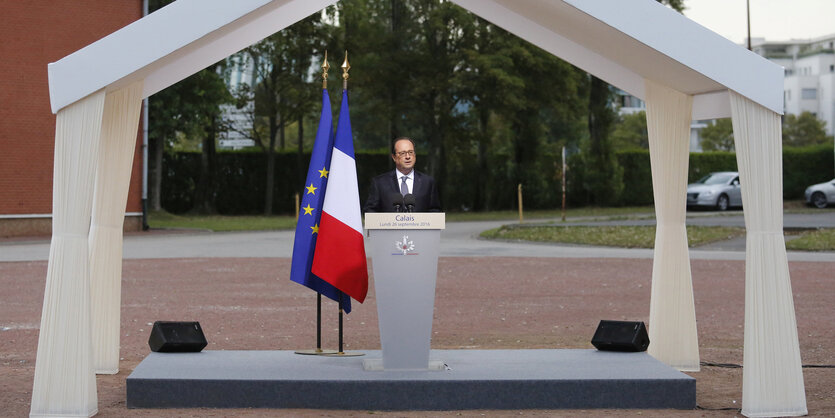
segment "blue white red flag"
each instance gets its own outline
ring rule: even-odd
[[[319,236],[317,240],[312,269],[313,273],[361,303],[367,295],[368,283],[368,275],[362,228],[359,194],[355,158],[349,112],[347,90],[343,90],[343,95],[331,162],[331,171],[328,188],[325,195],[323,211],[319,226]]]
[[[331,106],[327,89],[323,89],[322,108],[319,124],[312,152],[303,195],[295,234],[291,270],[291,280],[306,286],[337,302],[343,298],[343,310],[347,313],[351,311],[350,298],[342,297],[342,292],[326,281],[319,277],[311,271],[318,236],[321,229],[321,218],[325,195],[331,173],[330,164],[334,143]]]

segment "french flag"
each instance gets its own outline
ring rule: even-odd
[[[367,294],[368,284],[368,273],[365,253],[355,158],[347,95],[347,90],[344,90],[331,161],[329,174],[312,266],[312,273],[324,280],[362,304]]]

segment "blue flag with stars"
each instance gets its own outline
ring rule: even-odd
[[[305,183],[295,234],[291,270],[291,280],[307,287],[333,300],[338,302],[342,293],[332,285],[313,274],[311,270],[321,216],[334,142],[331,105],[327,89],[323,89],[322,108],[319,124],[311,156],[310,164]],[[350,297],[342,297],[343,309],[348,314],[351,310]]]

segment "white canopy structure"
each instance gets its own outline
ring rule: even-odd
[[[685,225],[690,120],[732,116],[747,230],[743,392],[743,414],[749,416],[806,415],[807,409],[782,222],[781,114],[783,107],[783,69],[742,48],[653,0],[452,0],[468,10],[600,78],[646,101],[657,227],[653,268],[649,325],[651,341],[650,354],[669,365],[689,372],[700,369],[691,273]],[[31,416],[89,416],[97,412],[95,373],[118,372],[122,226],[141,100],[329,5],[337,0],[179,0],[48,66],[52,111],[57,113],[53,205],[53,231],[32,396]]]

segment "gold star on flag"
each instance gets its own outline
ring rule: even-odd
[[[315,190],[318,188],[316,186],[315,188],[311,182],[310,186],[308,186],[306,187],[307,191],[307,194],[315,194]]]
[[[312,230],[312,234],[314,234],[318,233],[319,229],[318,224],[313,225],[315,226],[310,227]]]
[[[312,215],[314,208],[313,208],[308,204],[307,206],[302,208],[304,211],[304,215]]]
[[[324,166],[322,170],[318,170],[320,174],[320,178],[324,177],[327,178],[329,172]]]

